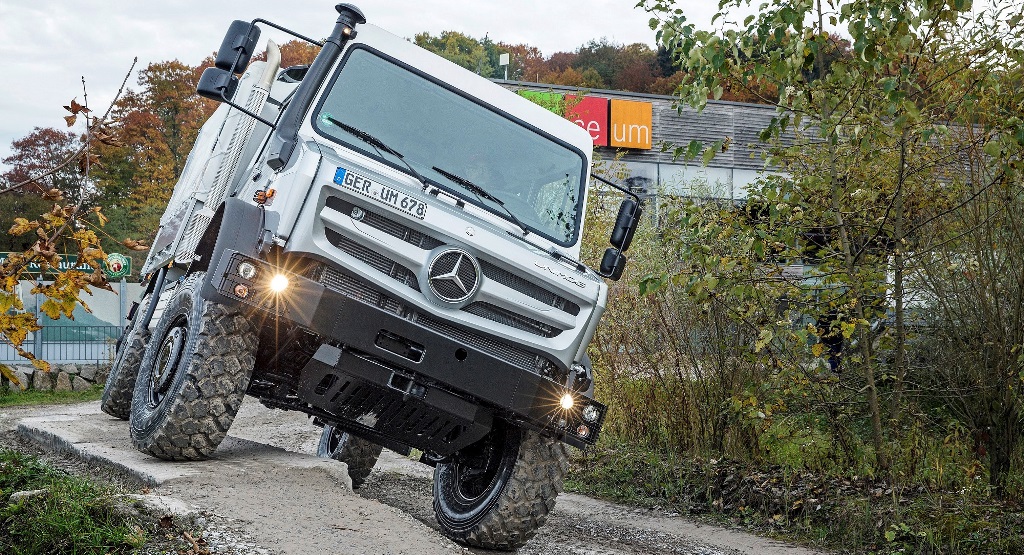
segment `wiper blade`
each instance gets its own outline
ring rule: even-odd
[[[334,118],[329,115],[324,115],[324,119],[366,143],[369,144],[377,149],[393,155],[399,159],[410,171],[422,185],[425,191],[429,186],[427,180],[407,162],[402,154],[392,148],[376,137],[355,127],[349,125]]]
[[[485,189],[469,180],[433,165],[432,169],[446,178],[470,191],[480,199],[486,199],[500,206],[508,215],[515,224],[523,230],[524,235],[529,234],[529,229],[506,207],[504,202],[486,191]]]

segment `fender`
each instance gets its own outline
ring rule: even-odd
[[[223,267],[229,260],[222,255],[227,251],[233,251],[259,259],[264,232],[265,214],[263,207],[246,202],[236,197],[225,199],[221,209],[210,226],[208,232],[196,249],[202,258],[190,268],[190,272],[205,269],[207,273],[200,288],[200,296],[205,300],[234,305],[235,301],[220,294],[217,290],[213,280],[227,270]]]

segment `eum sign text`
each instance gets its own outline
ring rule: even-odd
[[[566,95],[554,92],[518,91],[519,94],[572,121],[589,132],[596,146],[620,147],[642,149],[651,149],[652,103],[646,102],[588,96]]]

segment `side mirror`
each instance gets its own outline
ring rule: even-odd
[[[260,29],[246,21],[236,20],[230,26],[217,53],[215,60],[215,66],[230,73],[241,73],[248,65],[260,35]]]
[[[204,70],[197,86],[197,92],[200,96],[220,102],[226,101],[230,102],[234,95],[239,82],[238,77],[228,70],[217,67],[212,67]]]
[[[602,258],[600,265],[600,275],[616,281],[620,279],[627,262],[626,258],[619,249],[613,247],[606,250]]]
[[[642,207],[634,198],[626,198],[621,203],[610,238],[611,245],[622,251],[628,250],[636,230],[639,224],[642,213]]]

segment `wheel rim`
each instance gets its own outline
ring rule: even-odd
[[[343,437],[345,433],[332,426],[328,440],[326,457],[334,457],[343,442]]]
[[[490,439],[483,445],[479,453],[475,453],[472,459],[475,464],[471,466],[466,462],[461,461],[453,465],[453,492],[458,502],[465,506],[472,506],[492,491],[500,476],[505,447],[505,430],[500,430],[490,435]]]
[[[149,380],[150,402],[152,406],[157,406],[165,399],[177,372],[182,353],[187,339],[187,329],[184,322],[178,321],[168,332],[160,346],[154,368]]]

